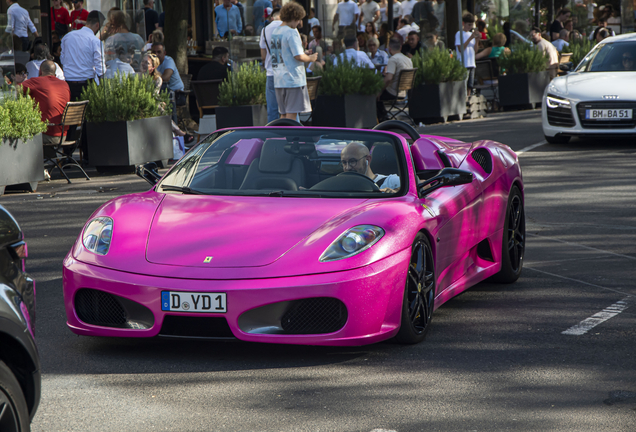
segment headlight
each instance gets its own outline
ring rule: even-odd
[[[113,224],[113,220],[109,217],[97,217],[89,222],[83,233],[83,245],[87,250],[100,255],[105,255],[108,253],[112,238]]]
[[[553,109],[558,108],[570,109],[570,103],[568,100],[549,95],[546,98],[546,103],[548,107]]]
[[[377,242],[385,233],[383,229],[379,227],[371,225],[359,225],[348,230],[338,237],[325,251],[320,258],[320,262],[325,262],[343,259],[357,254],[369,248]]]

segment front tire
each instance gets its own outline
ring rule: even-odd
[[[546,136],[544,135],[545,140],[549,143],[552,144],[565,144],[569,142],[571,138],[572,137],[568,136],[556,135],[552,137]]]
[[[523,259],[525,248],[526,233],[525,230],[525,214],[523,197],[518,187],[514,185],[509,196],[507,207],[506,216],[503,228],[501,270],[491,278],[492,281],[502,283],[513,283],[520,277],[523,265]]]
[[[13,373],[4,362],[0,361],[0,431],[7,432],[26,432],[30,430],[30,421],[27,404],[24,395],[18,382]]]
[[[400,329],[395,338],[397,342],[405,344],[415,344],[424,340],[429,328],[434,306],[436,280],[432,250],[429,241],[425,235],[420,232],[415,239],[412,246],[412,253],[409,265],[403,300],[401,324]]]

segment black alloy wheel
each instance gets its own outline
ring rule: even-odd
[[[436,280],[432,250],[429,241],[425,235],[421,233],[416,238],[412,247],[412,253],[409,265],[404,296],[400,329],[396,337],[396,342],[407,344],[414,344],[423,341],[428,331],[434,307]]]
[[[525,216],[523,198],[517,186],[513,186],[508,201],[502,244],[502,266],[500,272],[493,276],[492,280],[496,282],[507,283],[515,282],[521,274],[526,241]]]
[[[0,361],[0,431],[5,432],[22,432],[30,430],[30,421],[26,402],[20,386],[14,375],[4,362]]]

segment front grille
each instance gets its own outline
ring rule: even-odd
[[[235,338],[227,322],[226,318],[222,317],[201,317],[185,316],[165,315],[159,336],[186,337],[219,338]]]
[[[318,298],[310,298],[296,301],[289,310],[286,311],[281,320],[281,326],[286,334],[312,334],[331,333],[340,330],[345,324],[348,317],[348,313],[345,304],[336,298],[320,297]]]
[[[88,324],[102,326],[127,328],[127,315],[126,311],[122,305],[114,295],[98,290],[84,288],[77,291],[75,298],[75,309],[80,320]]]
[[[572,112],[571,108],[554,108],[546,107],[548,123],[552,126],[563,127],[571,127],[575,126],[575,121]]]
[[[492,171],[492,159],[489,151],[483,148],[479,148],[472,152],[472,157],[482,168],[486,173],[490,174]]]
[[[596,129],[627,129],[636,127],[636,102],[614,102],[616,101],[606,102],[600,101],[598,102],[582,102],[577,105],[577,110],[580,122],[583,128]],[[632,119],[616,120],[586,120],[585,117],[587,109],[632,109]]]

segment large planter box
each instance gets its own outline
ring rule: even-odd
[[[504,107],[534,104],[542,102],[544,91],[550,80],[550,76],[548,71],[534,73],[506,75],[499,76],[498,81],[498,85],[500,105]]]
[[[173,153],[171,119],[169,116],[156,117],[124,122],[87,123],[88,156],[91,165],[108,167],[117,166],[128,166],[141,164],[152,161],[165,160],[173,158]]]
[[[342,96],[318,96],[314,103],[312,117],[312,126],[340,127],[361,129],[374,127],[377,123],[376,100],[376,95],[371,95],[350,94]]]
[[[0,140],[0,196],[4,193],[5,187],[11,185],[25,184],[24,190],[36,191],[38,182],[44,180],[43,148],[42,137],[40,133],[28,141],[4,139]]]
[[[426,84],[413,88],[410,92],[408,100],[409,112],[411,118],[420,120],[427,119],[437,119],[442,118],[445,123],[449,116],[457,115],[461,118],[466,112],[466,100],[467,94],[466,85],[466,81],[456,81],[437,84]]]
[[[245,106],[233,106],[229,107],[221,106],[216,108],[216,124],[218,129],[238,127],[263,126],[267,124],[267,107],[264,105],[249,105]]]

